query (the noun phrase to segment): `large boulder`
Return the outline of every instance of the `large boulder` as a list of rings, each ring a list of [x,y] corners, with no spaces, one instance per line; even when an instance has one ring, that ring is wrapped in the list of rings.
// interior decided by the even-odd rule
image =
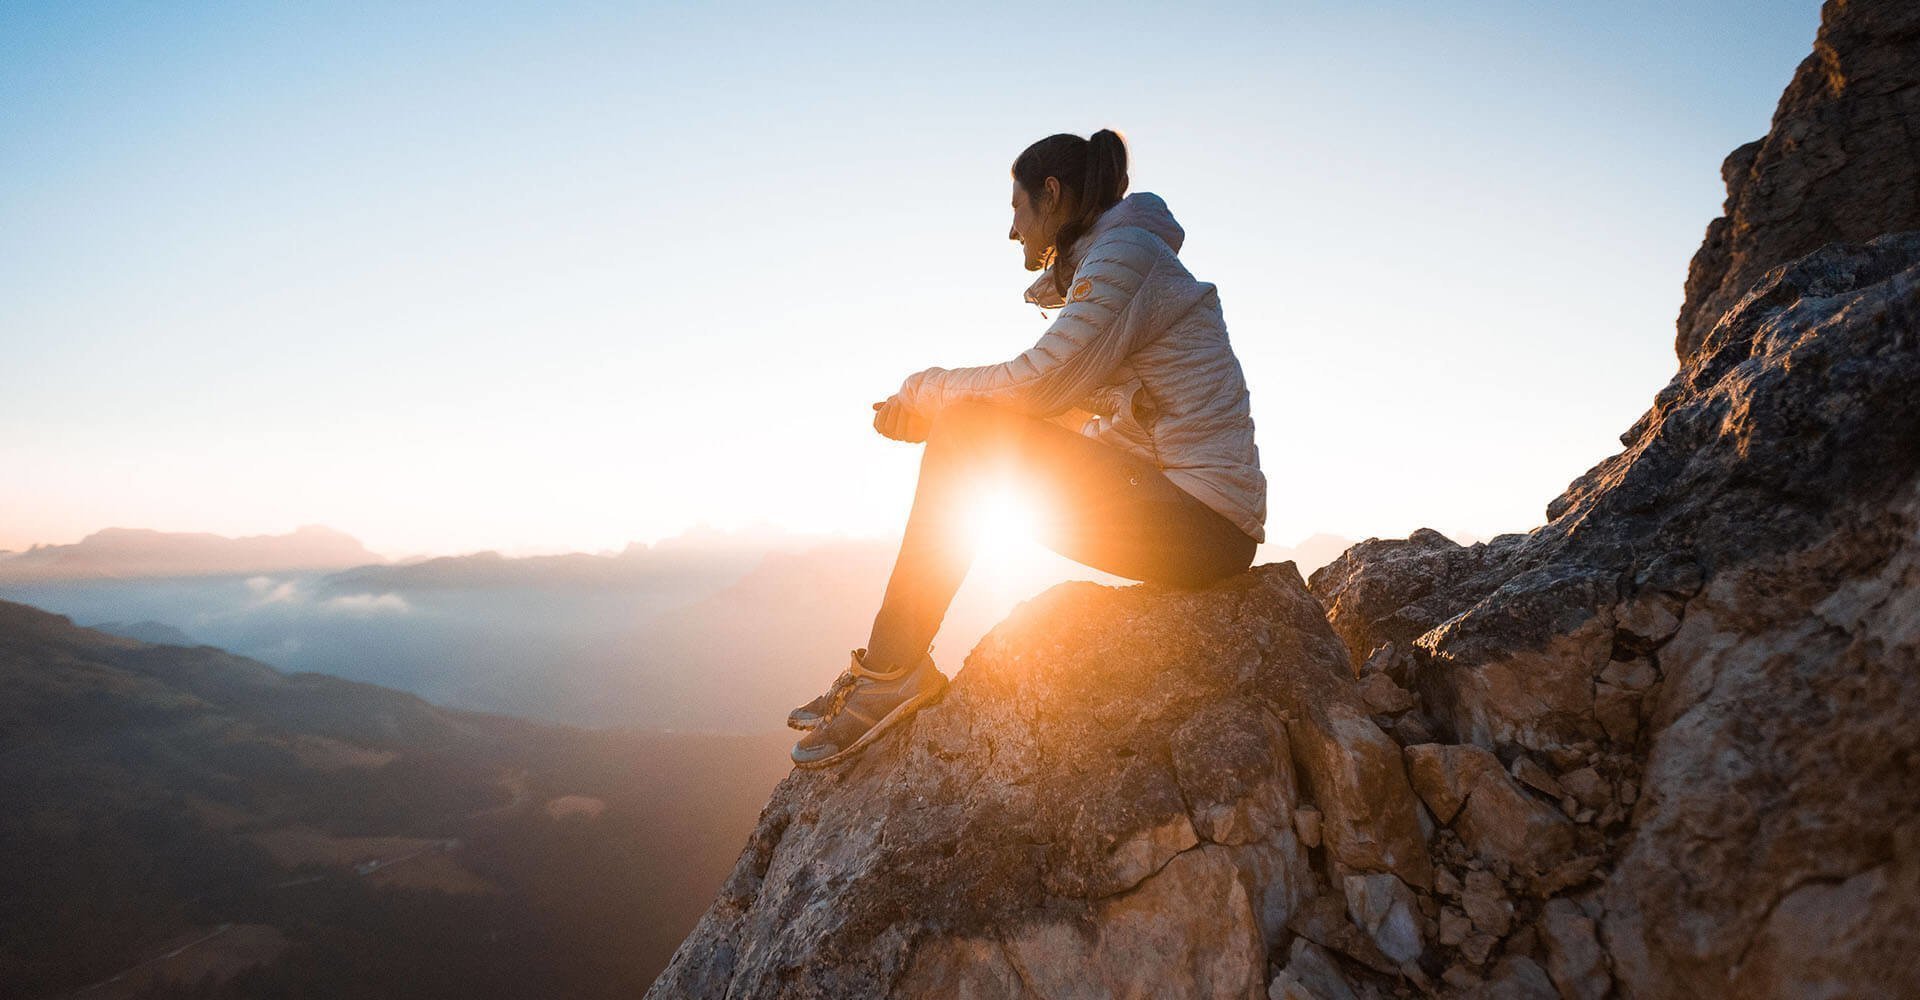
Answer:
[[[975,648],[942,700],[841,768],[795,771],[775,792],[734,875],[653,989],[656,996],[1264,996],[1268,961],[1303,899],[1341,891],[1340,877],[1373,873],[1417,887],[1432,881],[1425,833],[1397,745],[1368,717],[1343,646],[1291,563],[1283,562],[1200,591],[1065,583],[1024,604]],[[1296,834],[1296,812],[1311,808],[1324,817],[1322,853],[1309,851]]]

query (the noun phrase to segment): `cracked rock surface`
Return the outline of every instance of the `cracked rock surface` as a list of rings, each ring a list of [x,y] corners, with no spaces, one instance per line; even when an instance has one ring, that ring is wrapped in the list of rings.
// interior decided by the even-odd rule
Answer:
[[[1396,747],[1363,713],[1342,646],[1291,563],[1265,566],[1201,592],[1063,584],[1024,604],[974,649],[943,699],[839,769],[797,770],[778,787],[726,888],[655,986],[655,995],[833,997],[899,995],[1062,996],[1262,996],[1268,984],[1267,954],[1315,880],[1293,825],[1302,787],[1327,790],[1322,802],[1356,804],[1338,815],[1348,854],[1373,864],[1427,857]],[[1296,756],[1331,762],[1326,771],[1295,767]]]

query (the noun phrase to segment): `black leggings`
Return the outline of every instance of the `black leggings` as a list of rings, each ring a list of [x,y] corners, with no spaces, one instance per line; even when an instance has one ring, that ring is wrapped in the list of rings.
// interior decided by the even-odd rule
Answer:
[[[1257,543],[1236,525],[1174,484],[1154,464],[1056,424],[996,405],[967,400],[945,408],[931,421],[916,490],[902,544],[867,646],[866,665],[880,671],[913,664],[927,651],[974,557],[965,516],[979,486],[999,478],[1020,483],[1041,507],[1037,529],[1042,544],[1080,563],[1130,579],[1197,587],[1243,571],[1251,565]]]

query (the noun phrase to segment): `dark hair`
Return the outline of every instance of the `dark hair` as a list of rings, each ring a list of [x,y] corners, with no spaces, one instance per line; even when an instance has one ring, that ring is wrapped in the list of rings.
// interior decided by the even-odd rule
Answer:
[[[1073,245],[1103,212],[1121,200],[1128,187],[1128,154],[1123,135],[1110,129],[1102,129],[1085,138],[1068,133],[1053,134],[1028,146],[1012,164],[1013,177],[1035,202],[1044,195],[1046,177],[1057,177],[1064,198],[1068,199],[1069,213],[1055,237],[1051,260],[1056,288],[1064,293],[1072,277],[1059,266]]]

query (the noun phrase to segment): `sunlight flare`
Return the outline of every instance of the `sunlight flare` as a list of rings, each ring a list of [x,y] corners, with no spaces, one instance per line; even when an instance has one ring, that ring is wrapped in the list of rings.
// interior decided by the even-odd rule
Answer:
[[[974,546],[976,560],[982,565],[1005,570],[1039,562],[1042,554],[1042,525],[1041,508],[1028,493],[1015,483],[996,482],[984,486],[969,505],[966,530]]]

